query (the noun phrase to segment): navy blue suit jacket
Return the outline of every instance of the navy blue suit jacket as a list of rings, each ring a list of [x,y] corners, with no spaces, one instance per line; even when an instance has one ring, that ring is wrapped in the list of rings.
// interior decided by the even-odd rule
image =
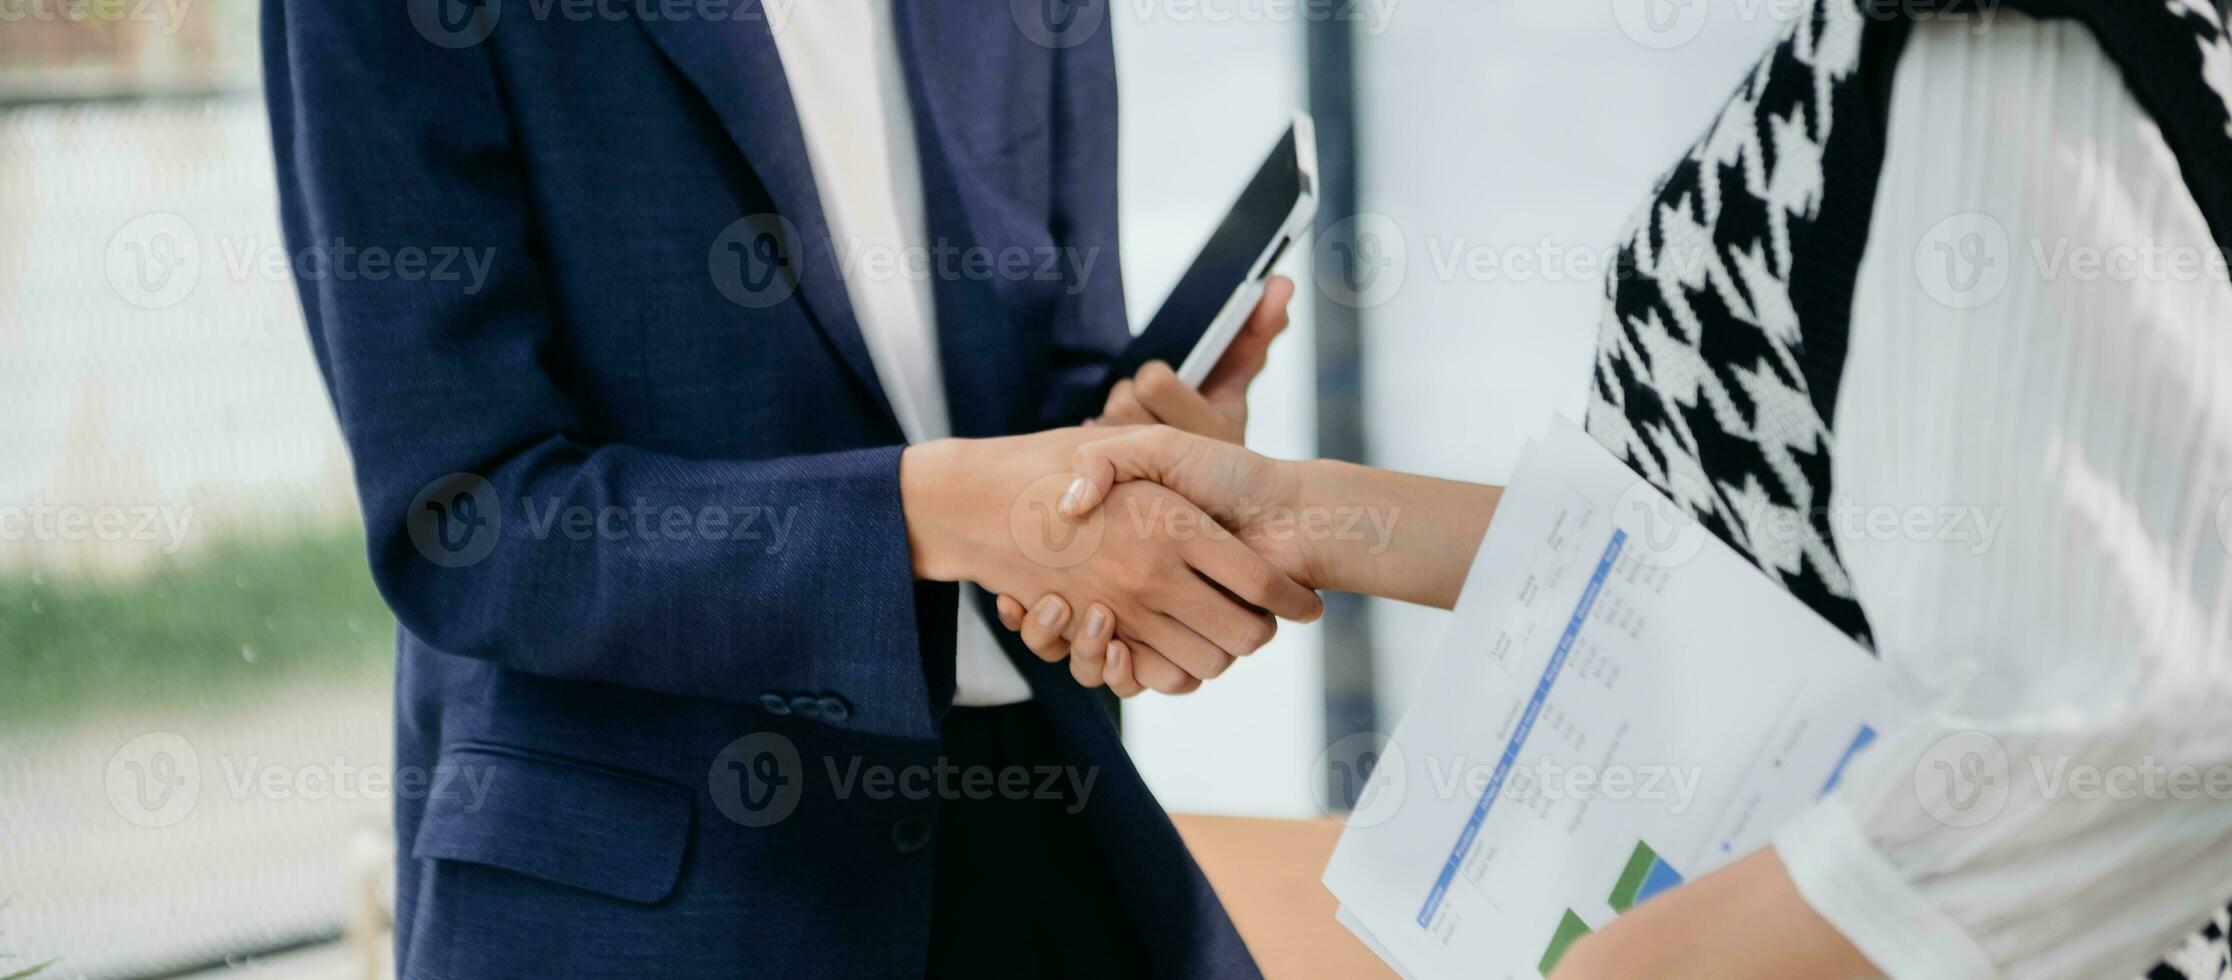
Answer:
[[[952,688],[954,587],[913,581],[897,480],[901,440],[848,304],[777,52],[756,0],[729,5],[512,2],[440,0],[266,0],[266,85],[289,245],[362,257],[305,274],[300,287],[314,348],[353,458],[376,581],[400,622],[397,698],[398,966],[407,977],[920,975],[928,930],[935,801],[843,791],[848,766],[931,766]],[[1074,421],[1049,415],[1094,384],[1127,337],[1116,259],[1114,72],[1107,30],[1074,47],[1033,43],[1003,2],[894,0],[919,137],[931,238],[956,248],[1095,256],[1090,275],[941,275],[935,295],[954,429],[963,436],[1011,433]],[[1213,894],[1127,760],[1106,713],[1065,674],[1012,648],[1069,759],[1098,773],[1082,816],[1112,860],[1132,922],[1111,936],[1153,936],[1148,955],[1169,976],[1255,972]],[[766,823],[770,798],[792,811]]]

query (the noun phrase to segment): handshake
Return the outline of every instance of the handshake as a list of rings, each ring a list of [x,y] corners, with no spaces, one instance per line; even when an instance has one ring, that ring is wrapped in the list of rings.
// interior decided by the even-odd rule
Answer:
[[[970,582],[997,594],[1000,621],[1049,663],[1067,659],[1077,682],[1131,698],[1145,690],[1188,694],[1273,639],[1278,619],[1309,622],[1323,613],[1318,588],[1366,592],[1449,606],[1495,502],[1466,492],[1485,489],[1323,461],[1271,460],[1239,446],[1246,419],[1246,391],[1284,325],[1292,284],[1278,278],[1223,359],[1197,392],[1159,362],[1115,386],[1101,418],[1080,427],[996,439],[939,441],[911,447],[901,459],[901,487],[916,578]]]
[[[1292,284],[1278,279],[1199,392],[1158,361],[1116,385],[1101,416],[1085,426],[996,439],[940,441],[910,448],[903,457],[901,480],[916,576],[934,580],[971,581],[997,594],[1000,620],[1044,660],[1069,659],[1076,680],[1130,697],[1148,689],[1173,694],[1190,692],[1272,639],[1278,618],[1307,622],[1323,613],[1309,560],[1291,534],[1267,534],[1264,527],[1299,504],[1296,464],[1266,459],[1237,446],[1245,425],[1247,387],[1264,364],[1270,343],[1284,327]]]

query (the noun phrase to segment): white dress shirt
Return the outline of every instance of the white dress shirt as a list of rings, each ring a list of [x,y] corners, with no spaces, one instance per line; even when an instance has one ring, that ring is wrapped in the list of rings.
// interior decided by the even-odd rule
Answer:
[[[805,146],[853,309],[881,384],[907,440],[915,444],[951,435],[927,256],[929,246],[913,117],[889,0],[814,0],[794,5],[773,31],[803,133]],[[1009,704],[1030,699],[1028,684],[998,646],[969,585],[963,585],[958,620],[955,704],[966,706]]]
[[[1948,22],[1918,24],[1897,70],[1872,230],[1859,273],[1835,429],[1835,493],[1874,513],[1966,511],[1997,523],[1988,530],[1969,517],[1958,535],[1840,534],[1839,544],[1886,665],[1932,707],[1858,758],[1835,793],[1775,839],[1800,893],[1892,977],[2132,977],[2180,945],[2232,894],[2232,290],[2172,150],[2083,25],[2003,14],[1986,33]]]

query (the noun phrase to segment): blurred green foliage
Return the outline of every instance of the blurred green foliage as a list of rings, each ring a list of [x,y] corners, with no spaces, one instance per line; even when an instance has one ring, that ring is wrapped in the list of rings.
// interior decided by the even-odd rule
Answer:
[[[393,620],[370,582],[361,534],[353,530],[271,541],[232,539],[166,562],[131,580],[57,579],[48,574],[15,572],[0,578],[0,707],[0,719],[48,719],[155,703],[218,702],[303,678],[355,682],[386,678],[392,665]]]

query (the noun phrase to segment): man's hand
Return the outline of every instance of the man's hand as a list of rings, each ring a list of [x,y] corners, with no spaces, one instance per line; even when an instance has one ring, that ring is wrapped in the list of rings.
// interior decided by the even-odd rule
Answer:
[[[1182,497],[1160,486],[1140,482],[1115,488],[1098,514],[1076,522],[1058,516],[1076,448],[1107,433],[1072,428],[1002,439],[946,440],[910,447],[901,457],[901,491],[916,577],[940,581],[971,581],[999,594],[1029,598],[1034,606],[1052,600],[1062,611],[1058,623],[1040,623],[1062,633],[1087,632],[1102,655],[1114,640],[1145,687],[1180,692],[1221,673],[1233,660],[1267,643],[1276,629],[1272,615],[1307,621],[1323,612],[1319,597],[1285,577]],[[1069,610],[1084,610],[1073,629]]]
[[[1159,361],[1146,364],[1134,378],[1119,381],[1112,390],[1102,415],[1089,425],[1161,424],[1232,443],[1243,443],[1248,414],[1247,392],[1266,364],[1271,344],[1289,323],[1287,308],[1295,290],[1291,279],[1272,276],[1255,310],[1197,391],[1184,383],[1170,366]]]

